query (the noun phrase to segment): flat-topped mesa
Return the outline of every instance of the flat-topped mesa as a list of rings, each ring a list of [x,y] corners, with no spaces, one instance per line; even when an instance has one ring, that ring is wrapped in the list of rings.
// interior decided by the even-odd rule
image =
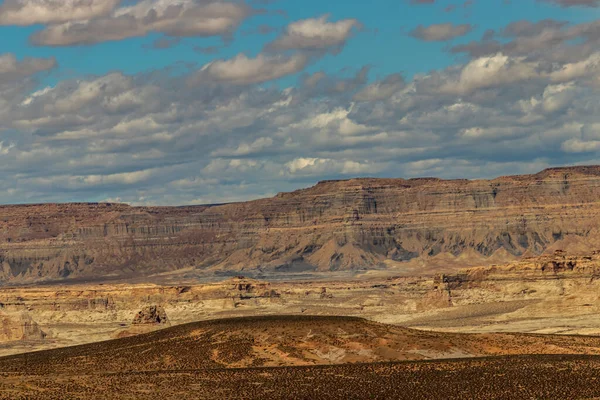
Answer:
[[[230,204],[174,207],[134,207],[123,204],[93,203],[23,205],[0,206],[0,282],[17,283],[63,279],[95,279],[148,276],[157,273],[192,268],[195,272],[255,270],[286,273],[291,272],[353,270],[393,267],[401,271],[405,261],[418,265],[443,267],[496,264],[567,247],[571,254],[586,254],[600,247],[600,166],[550,168],[534,175],[507,176],[489,180],[468,180],[365,178],[321,182],[312,187],[264,199]]]

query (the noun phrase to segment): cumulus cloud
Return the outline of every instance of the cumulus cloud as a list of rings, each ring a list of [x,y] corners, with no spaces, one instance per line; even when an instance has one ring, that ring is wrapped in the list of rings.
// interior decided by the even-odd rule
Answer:
[[[51,68],[54,62],[17,60],[12,56],[0,56],[0,116],[2,123],[0,158],[2,165],[0,203],[119,198],[133,204],[177,204],[234,201],[260,197],[313,184],[318,180],[358,176],[430,176],[475,178],[536,171],[550,165],[598,162],[600,151],[600,102],[597,81],[600,74],[598,48],[581,51],[584,40],[594,40],[593,25],[546,22],[542,24],[513,24],[486,36],[488,41],[498,37],[502,46],[511,41],[568,33],[579,40],[534,40],[541,46],[534,55],[520,53],[528,46],[504,47],[499,51],[470,58],[443,69],[420,74],[406,82],[398,72],[372,81],[367,67],[343,71],[314,71],[299,76],[298,85],[284,88],[260,83],[301,72],[317,55],[304,49],[216,60],[190,72],[175,76],[166,73],[129,75],[118,72],[92,77],[65,80],[45,87],[28,83],[39,73]]]
[[[600,140],[582,140],[577,138],[573,138],[566,141],[562,143],[561,148],[564,151],[570,153],[584,153],[595,152],[600,150]]]
[[[526,80],[534,78],[539,75],[535,64],[527,62],[524,58],[515,58],[499,53],[492,56],[479,58],[471,61],[462,68],[455,78],[448,79],[439,86],[439,91],[444,93],[461,94],[469,93],[479,89],[498,86]]]
[[[9,81],[33,75],[40,72],[49,70],[57,66],[55,58],[26,58],[20,61],[12,54],[6,53],[4,54],[0,54],[0,83]]]
[[[110,13],[122,0],[5,0],[0,6],[0,25],[26,25],[63,23],[74,20],[84,20],[106,15]]]
[[[598,50],[600,43],[600,22],[596,21],[575,25],[570,25],[564,21],[544,20],[535,23],[525,20],[513,22],[500,31],[486,31],[481,40],[455,46],[449,50],[454,53],[466,53],[475,58],[500,52],[507,55],[526,57],[531,60],[535,59],[561,63],[568,61],[573,61],[587,57]]]
[[[231,34],[253,11],[243,3],[212,0],[199,1],[195,0],[142,0],[133,5],[117,8],[107,15],[100,15],[93,18],[81,19],[73,18],[61,23],[52,24],[37,32],[30,38],[35,45],[58,46],[64,46],[97,43],[107,41],[113,41],[127,38],[144,36],[152,32],[157,32],[174,37],[199,36],[222,36]]]
[[[302,54],[296,54],[288,57],[280,55],[272,56],[261,54],[251,59],[242,53],[233,58],[228,60],[219,60],[206,64],[196,75],[193,79],[196,83],[207,82],[220,82],[238,85],[244,85],[264,82],[280,78],[284,76],[296,73],[302,70],[306,65],[308,61],[308,57]]]
[[[338,51],[352,35],[353,29],[359,27],[360,23],[355,19],[347,19],[334,22],[328,21],[328,14],[318,18],[314,18],[297,21],[292,23],[287,26],[284,33],[274,41],[267,45],[267,50],[277,51],[281,51],[294,49],[299,50],[329,50]]]
[[[268,149],[272,146],[274,142],[272,138],[268,137],[260,137],[255,140],[251,143],[247,143],[243,142],[238,145],[235,149],[229,148],[224,148],[216,150],[211,153],[213,156],[222,157],[233,157],[246,156],[259,153],[264,150]]]
[[[353,76],[345,77],[342,75],[343,71],[341,71],[337,74],[328,74],[322,71],[319,71],[312,74],[306,74],[301,77],[302,84],[296,92],[296,97],[299,101],[303,97],[310,98],[320,96],[339,95],[348,94],[350,95],[358,89],[362,88],[367,81],[370,66],[362,66]]]
[[[367,161],[362,162],[354,161],[342,161],[330,159],[318,158],[309,158],[301,157],[293,160],[285,164],[285,169],[279,174],[284,175],[321,176],[325,173],[338,173],[343,175],[364,176],[379,172],[383,169],[383,165],[374,163]]]
[[[404,86],[405,84],[403,77],[399,74],[392,74],[381,81],[375,82],[365,87],[354,95],[354,99],[358,101],[374,101],[387,99],[395,93],[399,92]]]
[[[446,23],[442,24],[437,24],[426,26],[420,25],[409,33],[412,36],[418,39],[426,41],[447,41],[467,34],[471,32],[473,28],[471,24],[465,24],[455,25],[451,23]]]

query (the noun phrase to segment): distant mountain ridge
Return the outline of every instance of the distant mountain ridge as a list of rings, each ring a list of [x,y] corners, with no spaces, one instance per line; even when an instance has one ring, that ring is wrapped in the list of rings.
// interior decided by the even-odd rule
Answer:
[[[142,277],[157,273],[182,270],[235,272],[253,270],[287,273],[302,271],[337,271],[392,268],[400,270],[406,265],[493,264],[560,248],[583,253],[600,248],[600,166],[549,168],[537,174],[501,177],[490,180],[444,180],[436,178],[399,179],[365,178],[320,182],[315,186],[277,195],[271,198],[231,204],[171,207],[135,207],[123,204],[103,203],[42,204],[0,206],[0,282],[29,282],[78,278],[101,279],[108,277]]]

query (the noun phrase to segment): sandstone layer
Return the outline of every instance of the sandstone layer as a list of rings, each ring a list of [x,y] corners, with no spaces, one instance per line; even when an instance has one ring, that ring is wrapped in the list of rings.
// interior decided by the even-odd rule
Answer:
[[[318,273],[382,269],[413,273],[439,266],[492,265],[563,248],[586,254],[600,247],[600,166],[549,169],[534,175],[501,177],[493,180],[387,179],[357,179],[321,182],[314,187],[251,202],[206,206],[166,207],[132,207],[122,204],[55,204],[0,206],[0,282],[8,284],[60,280],[102,280],[114,278],[136,278],[171,273],[180,278],[205,276],[212,273],[258,271],[269,274]]]
[[[37,323],[25,311],[11,314],[0,313],[0,342],[4,342],[28,340],[42,340],[46,337],[46,333],[42,331]]]
[[[424,330],[478,333],[503,332],[600,335],[600,254],[577,256],[557,252],[550,255],[517,261],[506,265],[468,268],[454,273],[411,277],[372,277],[370,273],[353,280],[333,281],[281,281],[269,282],[240,277],[212,283],[188,285],[118,284],[69,285],[4,288],[0,293],[0,313],[7,315],[28,315],[47,336],[42,340],[23,340],[14,335],[0,339],[0,356],[30,351],[99,341],[138,334],[164,328],[167,324],[132,324],[141,310],[151,310],[156,304],[158,315],[167,315],[171,325],[218,318],[269,315],[309,315],[352,316]],[[157,314],[145,311],[151,321]]]

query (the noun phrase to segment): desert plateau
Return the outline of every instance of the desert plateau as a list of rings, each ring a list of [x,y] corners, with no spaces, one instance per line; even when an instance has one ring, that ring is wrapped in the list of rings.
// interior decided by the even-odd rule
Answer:
[[[140,399],[341,400],[600,400],[600,0],[0,0],[0,400]]]
[[[600,167],[574,167],[488,181],[396,180],[356,180],[320,183],[313,188],[254,202],[228,205],[174,208],[139,208],[110,204],[67,204],[1,207],[4,241],[0,249],[5,274],[0,292],[0,377],[0,398],[334,398],[541,398],[554,399],[599,397],[600,386],[595,383],[600,366],[600,252],[597,245],[595,184],[600,181]]]

